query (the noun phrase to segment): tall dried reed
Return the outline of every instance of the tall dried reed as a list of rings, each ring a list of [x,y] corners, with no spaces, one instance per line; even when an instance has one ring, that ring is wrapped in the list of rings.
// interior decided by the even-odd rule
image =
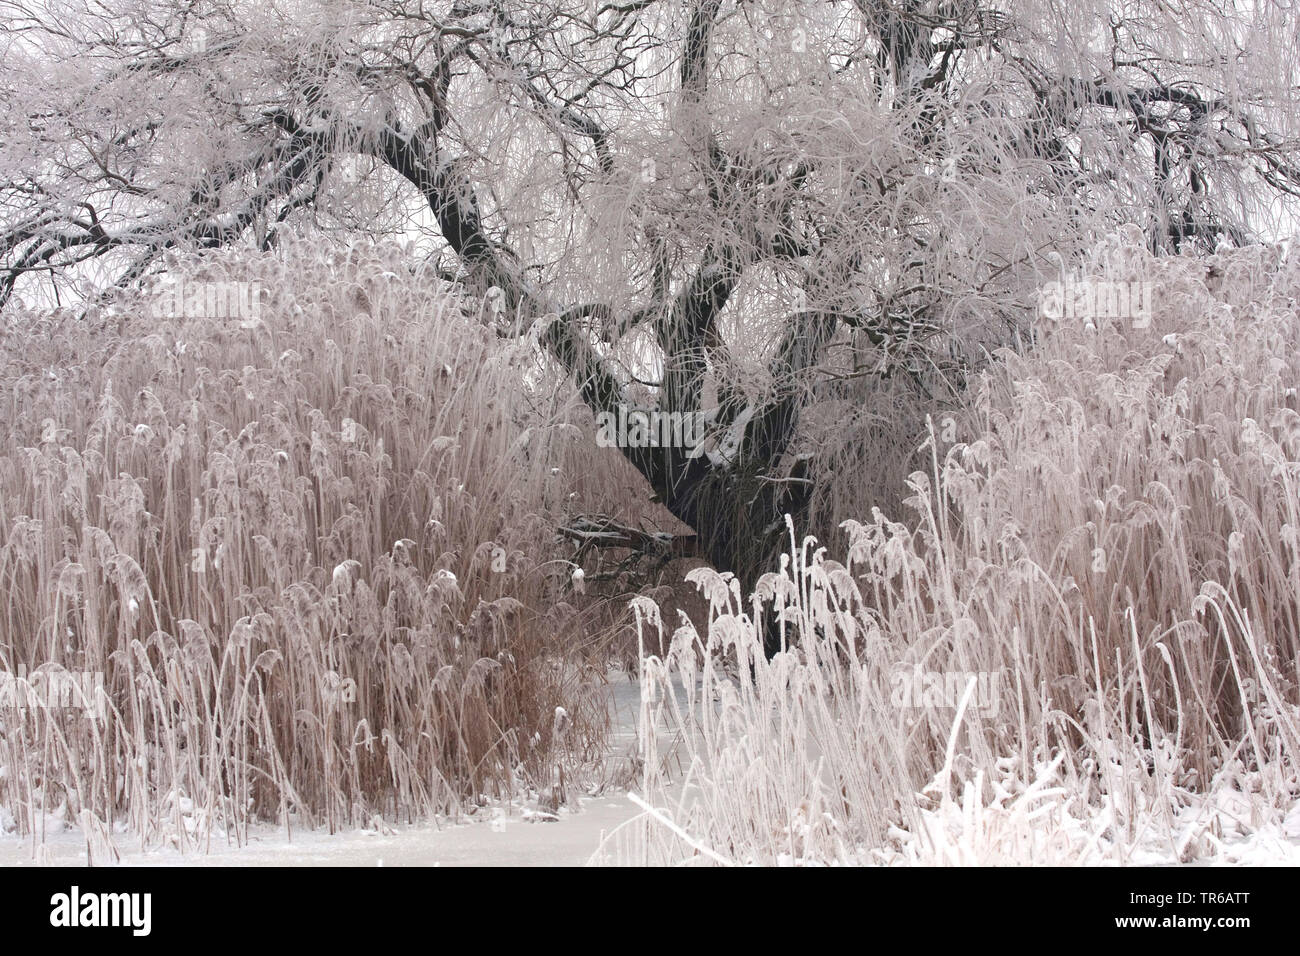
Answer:
[[[594,508],[620,486],[578,447],[573,403],[527,339],[502,340],[402,248],[361,246],[321,252],[303,244],[266,256],[232,253],[169,261],[168,274],[189,284],[241,282],[262,294],[260,316],[155,315],[164,289],[126,294],[82,317],[70,310],[8,316],[0,332],[0,378],[7,407],[0,428],[0,569],[0,672],[34,685],[46,671],[102,674],[106,719],[93,720],[76,708],[0,707],[0,803],[37,842],[49,826],[78,821],[135,834],[145,844],[205,845],[214,832],[239,842],[255,821],[336,828],[466,810],[488,798],[513,798],[525,787],[551,787],[560,760],[597,751],[606,723],[603,657],[581,653],[591,641],[554,528],[569,511]],[[557,707],[569,716],[556,733]]]
[[[1122,237],[1100,248],[1086,268],[1106,281],[1151,281],[1157,294],[1150,322],[1117,319],[1047,325],[1026,353],[1000,355],[962,414],[960,440],[946,447],[934,428],[924,449],[930,466],[911,475],[906,521],[863,506],[864,522],[847,522],[848,550],[843,564],[791,533],[791,558],[750,596],[711,571],[694,575],[712,605],[706,634],[683,620],[667,653],[643,661],[642,796],[653,809],[608,842],[603,857],[648,862],[853,862],[884,857],[935,862],[1073,862],[1122,859],[1155,828],[1176,860],[1214,853],[1222,820],[1183,813],[1213,790],[1246,793],[1250,827],[1285,810],[1300,793],[1300,674],[1300,357],[1300,260],[1269,247],[1226,252],[1204,260],[1155,258]],[[918,675],[957,675],[971,694],[898,694],[900,684]],[[782,619],[793,649],[768,662],[759,653],[764,616]],[[658,609],[638,604],[645,634],[658,630]]]

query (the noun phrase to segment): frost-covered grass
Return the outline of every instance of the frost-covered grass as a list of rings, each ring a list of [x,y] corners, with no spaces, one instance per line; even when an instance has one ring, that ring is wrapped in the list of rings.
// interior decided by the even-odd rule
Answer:
[[[618,480],[583,458],[571,400],[548,384],[533,344],[500,340],[401,249],[364,247],[321,253],[302,246],[271,257],[229,253],[169,264],[185,280],[258,283],[266,296],[260,321],[158,317],[150,294],[124,294],[112,308],[8,315],[0,329],[0,591],[0,670],[13,680],[41,669],[103,674],[107,719],[90,721],[79,708],[0,707],[0,804],[10,827],[41,839],[52,829],[77,825],[91,841],[125,832],[146,845],[207,846],[209,839],[242,841],[256,822],[332,829],[452,813],[483,800],[508,800],[527,788],[548,793],[603,743],[605,658],[587,651],[599,636],[588,605],[572,593],[570,565],[556,545],[555,526],[571,510],[621,492]]]
[[[1265,247],[1225,253],[1206,260],[1156,259],[1118,240],[1097,252],[1092,275],[1155,282],[1157,307],[1147,329],[1117,321],[1047,327],[1024,355],[1002,355],[968,404],[958,441],[947,448],[932,431],[928,468],[912,475],[906,514],[846,523],[849,545],[841,563],[792,533],[789,560],[745,596],[734,581],[707,570],[692,575],[712,606],[702,634],[688,620],[665,629],[652,602],[636,605],[647,644],[671,635],[671,648],[643,660],[642,799],[653,809],[609,838],[598,860],[669,863],[1146,863],[1242,859],[1273,838],[1283,855],[1300,833],[1298,658],[1300,651],[1300,366],[1300,262]],[[960,675],[963,694],[899,695],[900,674]],[[764,620],[782,620],[791,649],[766,662],[760,651]]]
[[[221,255],[172,265],[194,279],[256,281],[269,293],[261,322],[156,318],[142,294],[81,320],[69,313],[12,316],[0,332],[0,377],[9,403],[0,435],[0,579],[9,598],[0,625],[0,672],[55,668],[104,674],[106,719],[90,721],[77,708],[0,710],[0,830],[67,845],[69,829],[95,861],[155,854],[266,841],[271,828],[371,831],[486,806],[568,819],[577,781],[607,743],[605,630],[616,612],[556,542],[556,525],[582,509],[623,515],[643,498],[614,453],[582,440],[581,413],[529,340],[502,341],[399,250],[367,247],[333,254]],[[597,862],[786,864],[1293,862],[1300,837],[1300,679],[1300,360],[1300,267],[1260,248],[1199,260],[1155,259],[1119,241],[1098,251],[1095,275],[1156,282],[1158,306],[1148,329],[1115,322],[1045,328],[1025,353],[999,355],[957,420],[955,442],[933,427],[903,509],[845,522],[841,562],[792,529],[788,559],[750,595],[709,568],[690,572],[706,610],[665,622],[658,592],[633,602],[641,644],[639,818],[616,828],[596,854]],[[760,638],[776,618],[791,650],[766,661]],[[901,696],[911,674],[942,678]],[[839,449],[841,464],[875,451]]]

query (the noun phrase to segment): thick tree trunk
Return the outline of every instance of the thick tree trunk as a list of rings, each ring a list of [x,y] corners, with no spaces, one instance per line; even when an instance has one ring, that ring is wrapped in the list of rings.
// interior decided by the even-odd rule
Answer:
[[[780,555],[788,550],[788,535],[785,517],[789,513],[798,528],[806,512],[810,496],[810,484],[804,475],[806,460],[798,459],[790,477],[777,479],[777,461],[748,459],[735,468],[704,474],[693,484],[663,499],[671,513],[695,530],[701,552],[717,570],[734,573],[744,595],[751,594],[761,576],[778,568]],[[765,652],[769,658],[781,650],[780,632],[769,618],[765,628]]]

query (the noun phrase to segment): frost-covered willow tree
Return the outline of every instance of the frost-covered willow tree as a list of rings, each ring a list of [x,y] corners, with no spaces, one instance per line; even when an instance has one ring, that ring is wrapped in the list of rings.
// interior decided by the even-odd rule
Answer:
[[[888,379],[930,391],[957,388],[972,356],[1010,333],[1032,308],[1031,289],[1082,245],[1122,223],[1137,225],[1157,252],[1246,242],[1300,192],[1296,92],[1298,37],[1283,5],[1195,0],[1022,0],[1009,4],[959,0],[363,0],[291,3],[284,0],[27,0],[0,3],[4,20],[0,170],[0,297],[137,282],[164,267],[166,250],[243,244],[270,249],[285,232],[420,237],[416,255],[441,257],[443,272],[503,335],[531,334],[597,413],[630,408],[701,416],[708,426],[704,446],[622,448],[667,508],[696,531],[696,547],[748,584],[780,545],[783,513],[804,509],[813,485],[798,439],[802,412],[834,389],[871,389]]]

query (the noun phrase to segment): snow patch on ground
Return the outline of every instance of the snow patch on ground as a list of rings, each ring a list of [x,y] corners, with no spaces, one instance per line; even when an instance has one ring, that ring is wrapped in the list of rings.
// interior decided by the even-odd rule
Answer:
[[[459,821],[406,825],[376,824],[374,828],[336,833],[295,829],[287,835],[284,829],[267,823],[252,828],[243,847],[214,834],[205,852],[181,851],[175,847],[141,848],[139,838],[119,831],[112,838],[120,866],[579,866],[587,863],[607,833],[640,812],[624,793],[618,792],[580,798],[578,811],[562,806],[553,813],[540,810],[533,804],[487,807]],[[51,865],[85,865],[88,861],[87,839],[80,829],[57,815],[46,815],[45,843],[15,834],[13,817],[0,807],[0,866]],[[635,747],[640,684],[621,674],[611,674],[610,695],[612,732],[608,764],[613,769]],[[93,851],[97,862],[113,856],[100,846]]]
[[[854,862],[871,865],[1178,865],[1300,865],[1300,794],[1285,812],[1263,813],[1254,775],[1237,772],[1214,783],[1209,794],[1182,793],[1179,809],[1117,807],[1108,801],[1085,805],[1056,776],[1056,764],[1037,768],[1036,781],[1028,786],[1001,779],[983,799],[983,782],[931,788],[918,796],[920,826],[915,832],[894,828],[887,846],[859,852]],[[284,829],[268,824],[253,827],[243,847],[214,835],[205,853],[172,848],[142,848],[127,832],[113,834],[120,866],[575,866],[589,863],[610,834],[627,829],[643,813],[625,793],[615,792],[581,798],[579,811],[564,806],[551,813],[530,804],[488,807],[458,821],[395,826],[376,821],[373,828],[337,833]],[[13,816],[0,807],[0,866],[86,864],[88,843],[81,829],[58,814],[47,815],[45,844],[15,834]],[[641,684],[612,674],[610,769],[635,752]],[[101,845],[93,850],[97,862],[110,856]],[[811,826],[811,821],[794,820],[791,827]],[[606,863],[619,854],[603,853]]]
[[[183,853],[173,848],[145,850],[123,838],[115,840],[124,866],[577,866],[585,864],[608,831],[637,813],[637,808],[622,794],[584,799],[580,813],[561,808],[552,822],[529,822],[541,815],[531,811],[509,813],[505,808],[492,808],[461,824],[400,826],[331,834],[321,831],[296,832],[287,838],[283,830],[267,825],[252,830],[248,843],[240,848],[214,839],[209,852]],[[78,830],[72,828],[48,836],[43,847],[34,845],[30,838],[0,835],[0,866],[47,865],[84,865],[87,861],[87,843]]]

